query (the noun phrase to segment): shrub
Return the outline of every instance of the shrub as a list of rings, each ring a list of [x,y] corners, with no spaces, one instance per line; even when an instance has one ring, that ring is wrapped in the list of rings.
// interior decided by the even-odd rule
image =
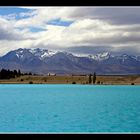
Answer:
[[[72,82],[72,84],[76,84],[76,82]]]
[[[33,84],[32,80],[31,82],[30,80],[29,84]]]
[[[131,85],[134,85],[134,83],[131,83]]]
[[[24,81],[22,78],[20,81]]]

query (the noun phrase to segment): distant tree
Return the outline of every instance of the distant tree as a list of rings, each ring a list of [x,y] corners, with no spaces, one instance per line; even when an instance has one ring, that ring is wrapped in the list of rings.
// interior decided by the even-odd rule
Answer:
[[[8,70],[9,72],[8,71],[9,77],[10,78],[15,78],[15,75],[13,71]]]
[[[13,77],[12,70],[11,72],[8,68],[7,73],[7,79],[11,79],[9,78]]]
[[[29,71],[29,75],[32,75],[31,71],[30,73]]]
[[[93,84],[95,84],[96,80],[96,73],[94,71],[93,78]]]
[[[2,73],[0,75],[1,77],[0,78],[3,79],[8,79],[7,71],[4,69],[2,69],[0,73]]]
[[[18,72],[16,70],[12,71],[11,71],[8,69],[9,70],[3,69],[0,71],[0,79],[8,79],[18,77]]]
[[[18,77],[21,76],[21,72],[22,71],[18,70]]]
[[[18,74],[17,70],[14,70],[14,75],[17,76]]]
[[[89,75],[89,83],[90,85],[92,81],[92,77],[91,79],[92,75],[90,73]]]

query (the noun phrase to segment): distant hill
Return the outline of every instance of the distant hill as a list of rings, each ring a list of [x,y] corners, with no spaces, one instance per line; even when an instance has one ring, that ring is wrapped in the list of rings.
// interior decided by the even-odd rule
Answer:
[[[19,49],[12,51],[8,52],[5,56],[0,57],[0,69],[4,68],[13,70],[14,69],[19,69],[23,72],[31,72],[39,74],[47,74],[48,72],[52,72],[58,74],[87,74],[95,72],[98,74],[140,74],[140,56],[134,56],[125,54],[121,55],[112,55],[112,54],[108,52],[104,52],[93,55],[85,55],[73,54],[68,52],[58,51],[52,51],[44,49],[38,49],[40,48],[34,49],[25,49],[19,48]]]

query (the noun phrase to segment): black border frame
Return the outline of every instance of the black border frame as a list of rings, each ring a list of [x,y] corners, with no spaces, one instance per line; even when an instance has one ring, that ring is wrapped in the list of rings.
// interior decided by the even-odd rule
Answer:
[[[1,0],[0,3],[1,6],[136,6],[140,5],[140,1],[138,0]]]
[[[140,5],[140,1],[136,0],[115,0],[0,0],[0,6],[138,6]],[[79,139],[80,138],[87,139],[91,139],[95,138],[100,139],[100,138],[107,139],[113,138],[111,137],[118,139],[122,138],[123,139],[129,139],[139,138],[140,135],[138,134],[113,134],[109,133],[111,134],[0,134],[0,138],[15,139],[17,138],[18,140],[22,138],[25,139],[29,138],[30,139],[34,138],[37,139],[55,138],[59,139],[64,139],[66,140],[68,138],[72,139],[74,138]]]
[[[27,139],[27,138],[31,140],[33,138],[41,140],[40,139],[46,140],[46,138],[57,139],[62,139],[67,140],[68,138],[71,139],[75,139],[80,140],[81,138],[86,140],[89,139],[93,140],[93,138],[101,139],[105,140],[104,139],[106,140],[114,138],[118,140],[118,139],[122,138],[123,140],[125,139],[129,139],[136,140],[137,137],[139,140],[139,135],[137,134],[0,134],[0,138],[6,138],[12,140],[10,139],[15,139],[13,140],[17,139],[19,140],[23,138],[23,139]]]

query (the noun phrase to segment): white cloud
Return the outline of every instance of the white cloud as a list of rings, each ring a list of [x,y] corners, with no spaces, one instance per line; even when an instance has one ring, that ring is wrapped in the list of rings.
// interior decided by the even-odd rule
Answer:
[[[3,55],[12,50],[14,50],[20,48],[30,48],[31,45],[32,47],[32,42],[33,44],[32,40],[26,40],[22,41],[24,40],[20,41],[12,41],[2,40],[4,41],[0,40],[0,55]]]
[[[113,10],[107,10],[103,8],[88,7],[84,8],[78,7],[37,7],[21,7],[24,8],[32,9],[32,11],[20,13],[19,15],[21,19],[9,18],[2,16],[0,16],[0,34],[1,32],[0,38],[1,54],[5,52],[9,49],[15,49],[19,47],[34,47],[38,46],[42,47],[55,46],[62,48],[80,46],[86,45],[95,46],[112,46],[112,49],[117,48],[121,48],[123,46],[129,46],[128,48],[135,46],[138,51],[140,40],[140,23],[136,19],[134,23],[124,24],[118,24],[113,17],[114,14],[118,18],[118,22],[121,23],[122,18],[124,16],[123,23],[125,19],[125,15],[127,15],[127,22],[128,20],[128,15],[134,15],[135,11],[127,9],[128,10],[120,10],[125,12],[120,15],[120,11],[115,9],[115,13],[113,13]],[[47,22],[51,20],[58,19],[73,21],[73,23],[69,26],[64,26],[48,25]],[[35,32],[31,32],[30,27],[33,27],[46,29],[46,31]],[[137,13],[135,19],[140,16]],[[107,13],[112,11],[110,15]],[[23,19],[22,17],[27,17]],[[119,20],[119,16],[121,17]],[[15,15],[10,15],[13,16]]]

